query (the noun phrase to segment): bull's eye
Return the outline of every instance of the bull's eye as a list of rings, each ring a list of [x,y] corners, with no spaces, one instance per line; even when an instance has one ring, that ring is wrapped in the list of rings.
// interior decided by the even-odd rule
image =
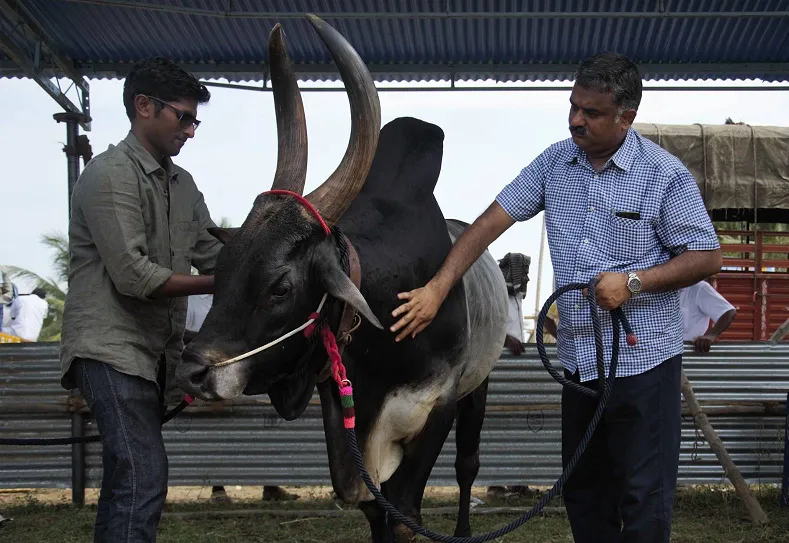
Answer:
[[[278,297],[282,297],[286,296],[289,292],[290,290],[289,286],[284,284],[281,284],[273,288],[272,293],[274,296]]]

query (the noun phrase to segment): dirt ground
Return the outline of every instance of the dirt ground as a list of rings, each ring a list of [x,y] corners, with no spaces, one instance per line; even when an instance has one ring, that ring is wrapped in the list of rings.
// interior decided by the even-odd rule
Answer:
[[[368,523],[357,508],[334,503],[329,487],[284,487],[300,496],[298,500],[283,502],[261,501],[262,487],[231,487],[226,488],[233,503],[210,503],[210,487],[172,487],[158,530],[159,543],[203,543],[226,542],[265,543],[285,541],[295,543],[370,543]],[[729,489],[701,487],[680,489],[675,503],[671,543],[787,543],[789,534],[789,508],[780,508],[780,489],[773,487],[754,488],[755,494],[768,516],[770,524],[758,527],[750,521],[739,497]],[[96,514],[96,490],[88,491],[86,508],[78,509],[70,505],[70,490],[20,490],[0,491],[0,516],[10,520],[4,523],[0,517],[0,541],[19,543],[83,543],[92,539],[93,522]],[[472,508],[471,525],[475,535],[495,530],[513,521],[534,505],[539,498],[535,496],[488,497],[484,487],[476,487],[472,494],[481,501]],[[509,543],[571,543],[573,539],[560,497],[548,503],[550,509],[529,521],[518,530],[494,541]],[[423,525],[436,532],[450,534],[454,531],[458,497],[456,488],[428,488],[423,504]],[[428,542],[425,538],[417,537],[414,542]]]
[[[20,506],[32,503],[43,505],[66,505],[71,504],[71,489],[0,489],[0,506]],[[167,504],[184,504],[209,502],[211,491],[211,486],[195,487],[188,486],[184,487],[169,487],[167,500]],[[332,488],[327,486],[293,487],[281,486],[285,490],[300,497],[297,501],[311,502],[318,500],[330,500],[332,496]],[[253,502],[261,499],[264,486],[235,486],[229,485],[224,487],[228,496],[233,502]],[[453,499],[457,492],[457,487],[430,487],[426,490],[425,497],[439,500],[446,499]],[[96,505],[98,497],[98,489],[86,489],[85,496],[85,505]],[[486,495],[486,487],[476,487],[472,489],[472,496],[484,500]]]

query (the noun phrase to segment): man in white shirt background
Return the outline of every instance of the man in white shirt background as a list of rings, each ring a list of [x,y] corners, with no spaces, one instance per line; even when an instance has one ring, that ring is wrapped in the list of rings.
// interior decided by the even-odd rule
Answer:
[[[730,326],[736,315],[736,309],[706,281],[702,281],[680,290],[680,304],[684,322],[684,341],[692,343],[696,352],[704,353],[709,352],[711,346]],[[714,323],[710,328],[710,320]]]
[[[6,290],[7,294],[3,297],[2,320],[2,333],[17,337],[30,342],[37,341],[49,309],[46,300],[46,291],[41,288],[35,288],[31,294],[19,294],[15,285],[11,284]]]

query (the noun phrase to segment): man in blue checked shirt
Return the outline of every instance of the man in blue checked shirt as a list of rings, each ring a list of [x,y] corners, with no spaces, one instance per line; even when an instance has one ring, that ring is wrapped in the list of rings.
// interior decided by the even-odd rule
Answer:
[[[579,65],[570,99],[569,128],[572,136],[549,147],[500,192],[496,199],[459,239],[432,280],[425,287],[397,295],[404,302],[392,314],[400,318],[391,328],[399,341],[422,331],[432,321],[449,291],[487,247],[517,221],[526,221],[541,211],[546,213],[547,233],[557,286],[598,279],[596,290],[598,306],[607,311],[621,306],[638,337],[638,345],[629,348],[622,339],[616,383],[601,424],[563,491],[575,542],[669,542],[678,465],[680,438],[680,378],[683,326],[677,291],[719,272],[721,264],[720,246],[694,179],[678,159],[631,129],[642,95],[641,77],[635,64],[622,55],[605,53],[592,56]],[[595,390],[597,373],[592,322],[583,292],[571,291],[559,299],[558,356],[568,378]],[[592,417],[597,400],[565,389],[562,396],[562,454],[565,464],[576,449]],[[606,362],[610,360],[612,337],[610,313],[602,311]]]

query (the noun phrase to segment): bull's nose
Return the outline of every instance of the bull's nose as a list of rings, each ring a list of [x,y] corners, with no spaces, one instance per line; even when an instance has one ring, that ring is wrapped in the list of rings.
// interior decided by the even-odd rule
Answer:
[[[198,354],[187,349],[183,354],[182,359],[177,368],[175,377],[178,387],[184,392],[194,397],[206,400],[212,400],[216,399],[216,395],[212,392],[210,384],[210,374],[211,364],[204,358]]]

